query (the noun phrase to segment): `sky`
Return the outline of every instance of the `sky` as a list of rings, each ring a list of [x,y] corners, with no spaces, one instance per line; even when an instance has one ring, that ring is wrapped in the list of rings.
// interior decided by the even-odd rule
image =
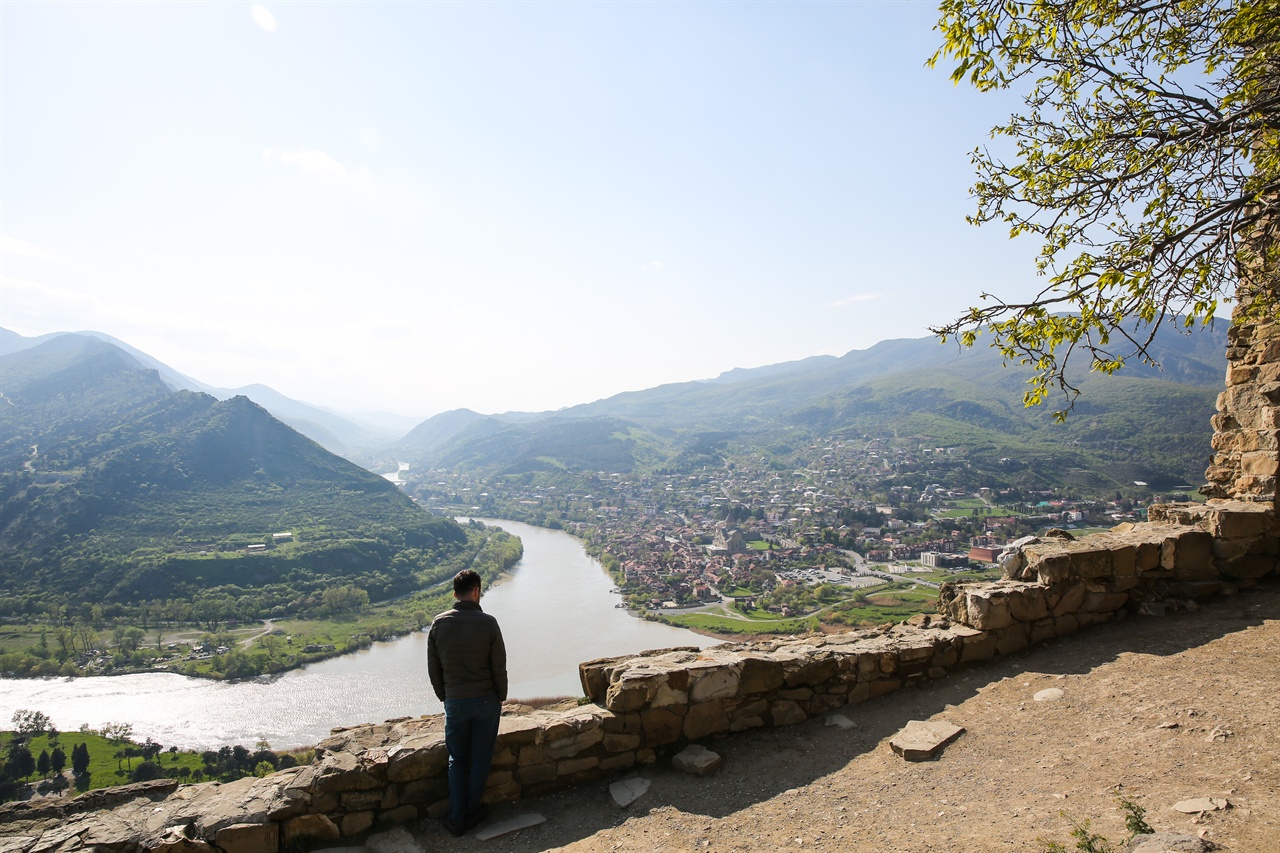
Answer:
[[[88,329],[111,334],[200,382],[228,389],[261,382],[290,397],[348,413],[387,411],[422,417],[463,406],[480,412],[545,411],[672,382],[711,378],[724,371],[870,347],[882,339],[920,337],[975,303],[984,290],[1014,297],[1036,289],[1034,246],[994,226],[970,227],[971,153],[1017,105],[1008,93],[980,94],[924,64],[940,42],[935,4],[910,2],[471,2],[71,3],[0,2],[0,326],[27,336]]]

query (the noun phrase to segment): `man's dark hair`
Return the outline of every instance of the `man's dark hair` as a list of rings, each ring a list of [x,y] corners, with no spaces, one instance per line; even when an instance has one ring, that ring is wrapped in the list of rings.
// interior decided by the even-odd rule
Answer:
[[[466,596],[472,591],[481,587],[481,578],[479,574],[473,570],[461,570],[453,577],[453,588],[455,596],[460,597]]]

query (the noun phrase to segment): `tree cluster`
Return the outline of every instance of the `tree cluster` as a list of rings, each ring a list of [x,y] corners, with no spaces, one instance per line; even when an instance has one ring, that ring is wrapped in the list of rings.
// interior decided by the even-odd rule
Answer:
[[[1028,300],[983,295],[984,304],[932,331],[970,347],[984,331],[1009,362],[1031,365],[1036,371],[1023,400],[1031,406],[1058,388],[1071,401],[1079,390],[1065,371],[1073,355],[1081,353],[1091,370],[1111,374],[1132,358],[1152,360],[1148,349],[1161,322],[1174,321],[1185,327],[1211,322],[1222,299],[1237,298],[1244,320],[1275,318],[1278,304],[1275,286],[1236,288],[1241,279],[1277,270],[1276,224],[1280,201],[1280,3],[1276,0],[943,0],[939,25],[945,41],[930,63],[952,60],[954,81],[968,81],[981,90],[1014,89],[1023,95],[1024,109],[993,129],[994,145],[974,150],[976,211],[972,223],[1003,222],[1012,236],[1033,235],[1041,240],[1037,270],[1048,282]]]

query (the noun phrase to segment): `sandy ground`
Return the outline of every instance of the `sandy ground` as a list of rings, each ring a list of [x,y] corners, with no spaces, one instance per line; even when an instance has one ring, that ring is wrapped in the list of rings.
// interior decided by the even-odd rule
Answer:
[[[1131,618],[840,711],[856,725],[846,730],[817,719],[793,727],[710,739],[704,744],[724,756],[724,768],[704,779],[674,771],[668,757],[624,775],[650,779],[650,790],[624,810],[611,801],[608,780],[531,800],[495,806],[492,821],[537,811],[547,822],[485,843],[471,836],[453,839],[430,820],[408,827],[423,850],[493,849],[507,851],[760,851],[786,849],[861,851],[1040,851],[1052,840],[1074,850],[1071,820],[1092,820],[1092,830],[1118,842],[1127,836],[1116,798],[1124,793],[1147,809],[1147,820],[1156,830],[1191,832],[1238,853],[1280,853],[1280,590],[1275,585],[1162,618]],[[891,752],[889,738],[911,719],[945,719],[967,730],[934,760],[909,764]],[[1187,816],[1171,806],[1192,796],[1226,798],[1229,809]],[[1035,701],[1035,694],[1052,686],[1064,691],[1058,700]]]

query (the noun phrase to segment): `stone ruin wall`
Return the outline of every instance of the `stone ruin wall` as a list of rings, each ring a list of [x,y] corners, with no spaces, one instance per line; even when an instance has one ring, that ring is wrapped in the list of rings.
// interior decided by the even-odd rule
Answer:
[[[1226,389],[1219,394],[1213,419],[1213,459],[1206,473],[1207,485],[1201,489],[1207,496],[1275,503],[1277,475],[1280,471],[1280,324],[1233,324],[1228,333]]]
[[[1149,521],[1078,540],[1048,537],[1031,543],[1005,564],[1005,581],[942,585],[937,615],[920,615],[897,625],[849,633],[724,645],[705,650],[672,649],[582,663],[580,673],[587,705],[503,716],[487,801],[510,801],[577,784],[615,777],[662,758],[691,741],[723,733],[794,724],[986,660],[1134,612],[1156,613],[1201,597],[1239,590],[1276,573],[1280,532],[1273,509],[1263,502],[1214,500],[1206,504],[1152,506]],[[348,838],[398,823],[443,814],[448,800],[442,717],[436,715],[339,730],[318,746],[314,764],[226,784],[178,785],[170,779],[92,792],[70,801],[37,801],[0,805],[0,853],[69,853],[76,850],[274,853],[307,843]]]

